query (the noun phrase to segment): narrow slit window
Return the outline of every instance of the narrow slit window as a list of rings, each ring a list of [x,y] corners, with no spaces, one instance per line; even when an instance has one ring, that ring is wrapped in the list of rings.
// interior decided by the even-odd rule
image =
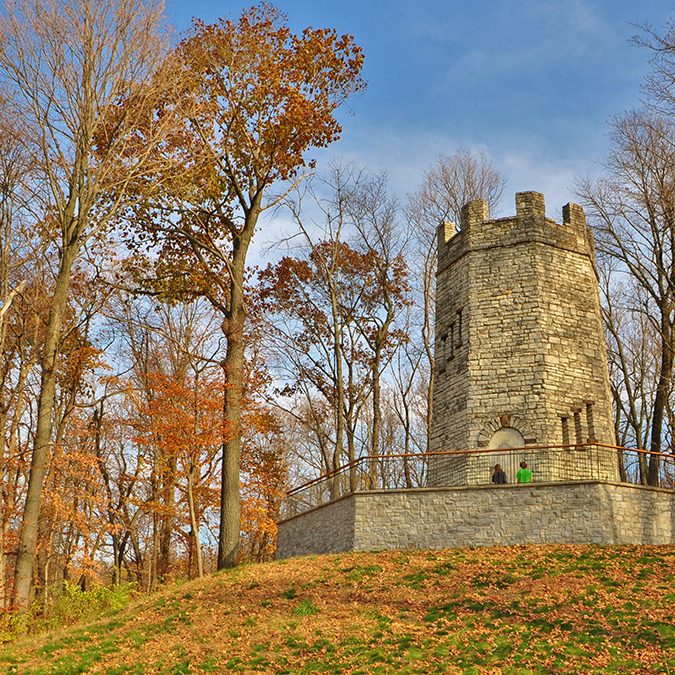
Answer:
[[[457,346],[460,347],[463,341],[463,310],[461,309],[457,311]]]
[[[586,417],[588,433],[588,442],[594,442],[597,440],[595,436],[594,422],[593,411],[593,401],[586,402]]]
[[[575,435],[577,444],[583,444],[583,437],[581,417],[581,409],[576,409],[573,411],[574,417]]]
[[[450,346],[450,352],[447,359],[451,359],[454,357],[455,343],[455,322],[451,323],[449,328]]]
[[[562,435],[562,441],[563,445],[570,445],[569,426],[569,417],[561,417]]]

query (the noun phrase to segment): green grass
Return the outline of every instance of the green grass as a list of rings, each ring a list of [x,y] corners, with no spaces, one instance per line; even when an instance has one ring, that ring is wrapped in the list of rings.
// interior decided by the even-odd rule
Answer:
[[[314,604],[311,600],[303,600],[294,607],[293,612],[296,616],[310,616],[319,612],[319,610]]]
[[[505,673],[675,673],[675,631],[672,624],[675,547],[522,546],[438,551],[407,551],[313,557],[260,565],[249,565],[173,588],[114,611],[100,621],[9,643],[0,652],[0,672],[37,673],[105,672],[110,673],[266,672],[289,673],[480,673],[499,670]]]

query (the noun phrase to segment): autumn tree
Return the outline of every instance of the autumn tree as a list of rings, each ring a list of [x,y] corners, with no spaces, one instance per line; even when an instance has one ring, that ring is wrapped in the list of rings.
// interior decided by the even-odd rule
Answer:
[[[227,384],[225,394],[225,422],[232,432],[223,445],[218,567],[234,565],[240,536],[240,474],[243,380],[245,364],[245,328],[247,311],[244,285],[248,251],[262,213],[279,202],[279,195],[268,194],[272,185],[300,180],[308,149],[325,146],[337,138],[341,129],[334,112],[347,97],[364,87],[359,75],[364,57],[349,35],[339,36],[334,30],[306,28],[299,36],[291,31],[284,16],[270,5],[262,4],[245,11],[237,21],[222,20],[210,25],[197,21],[190,35],[181,42],[170,57],[164,75],[176,78],[178,96],[157,101],[156,114],[163,119],[171,118],[176,132],[169,142],[152,147],[157,156],[172,161],[182,174],[175,180],[165,171],[161,190],[154,189],[158,176],[151,172],[136,187],[146,198],[141,208],[131,210],[130,220],[142,228],[136,231],[139,241],[154,247],[154,289],[177,296],[203,295],[222,315],[222,330],[228,344],[222,362]]]
[[[83,0],[34,2],[23,0],[6,3],[0,21],[0,81],[15,116],[33,139],[34,158],[46,187],[46,200],[33,206],[42,212],[36,217],[54,239],[57,271],[41,360],[41,382],[30,476],[15,572],[16,605],[25,609],[29,601],[42,489],[52,434],[53,408],[56,379],[58,346],[73,266],[87,240],[108,223],[119,202],[114,200],[101,207],[99,197],[114,186],[121,195],[133,174],[142,169],[142,161],[127,166],[126,176],[118,174],[111,161],[129,140],[131,113],[119,118],[115,129],[108,127],[104,144],[96,137],[103,115],[120,99],[147,82],[162,51],[160,35],[160,6],[138,0]]]
[[[0,114],[0,302],[0,352],[2,356],[0,363],[0,484],[3,494],[0,500],[0,607],[4,607],[6,599],[6,580],[5,541],[11,514],[7,513],[7,485],[8,469],[13,453],[6,435],[12,409],[17,405],[17,395],[22,387],[13,387],[13,377],[19,355],[19,345],[12,339],[10,327],[13,318],[10,312],[13,301],[26,285],[25,272],[22,268],[20,251],[25,245],[18,215],[21,208],[24,175],[29,173],[30,161],[19,130]],[[0,98],[0,113],[4,102]]]
[[[118,336],[117,345],[124,352],[117,367],[123,374],[108,379],[119,392],[106,400],[106,412],[97,413],[91,427],[101,428],[98,455],[109,506],[116,579],[123,579],[124,570],[134,578],[140,573],[142,587],[150,588],[177,575],[201,576],[210,569],[211,538],[207,535],[217,523],[219,487],[217,461],[222,440],[228,431],[223,422],[224,385],[219,360],[219,314],[203,299],[187,303],[166,304],[140,297],[122,296],[110,316],[110,331]],[[270,559],[276,543],[276,516],[286,480],[283,446],[278,422],[261,395],[270,382],[261,356],[251,349],[244,378],[242,465],[242,547],[239,559]]]
[[[352,489],[356,488],[355,458],[370,454],[369,483],[375,486],[377,479],[377,457],[382,451],[382,383],[384,374],[397,348],[406,338],[395,322],[407,303],[407,268],[403,254],[404,239],[397,236],[396,204],[386,194],[386,183],[382,177],[369,178],[352,167],[334,167],[325,180],[315,182],[289,205],[306,242],[301,249],[261,271],[259,288],[263,312],[267,320],[267,343],[274,357],[275,374],[288,386],[285,410],[310,430],[321,458],[322,471],[331,472],[348,461],[352,466],[349,478]],[[314,221],[322,238],[315,242],[306,211],[323,214],[319,222],[315,216]],[[334,494],[338,488],[337,477],[331,486]],[[310,197],[310,207],[303,204],[306,194]]]
[[[311,429],[322,455],[323,471],[330,472],[345,463],[354,461],[360,453],[357,448],[357,427],[371,387],[371,369],[357,322],[357,305],[366,283],[363,272],[369,265],[359,253],[343,242],[323,241],[312,247],[306,259],[299,257],[284,257],[280,262],[265,269],[260,276],[261,296],[269,324],[267,340],[269,348],[274,355],[275,370],[280,380],[289,384],[290,407],[297,416],[302,412],[307,416],[304,421]],[[305,404],[296,408],[295,400],[299,398]],[[352,473],[349,480],[354,483],[356,475]]]
[[[188,574],[204,572],[200,532],[203,526],[205,512],[213,507],[215,456],[223,436],[222,402],[223,386],[220,368],[211,357],[218,350],[213,310],[203,301],[170,305],[123,295],[114,306],[108,324],[126,354],[117,368],[128,371],[118,378],[119,395],[124,402],[108,412],[127,433],[122,451],[104,437],[100,454],[101,469],[111,501],[111,516],[123,529],[123,538],[112,543],[117,549],[117,577],[121,578],[121,567],[130,543],[136,557],[136,564],[145,569],[145,583],[150,587],[175,575],[182,562],[176,553],[181,545],[186,552]],[[141,545],[140,525],[148,522],[150,532],[146,546]],[[134,470],[120,473],[119,466],[125,464]],[[126,481],[133,472],[133,485]]]
[[[45,604],[51,589],[72,578],[84,589],[96,575],[98,565],[96,558],[107,532],[106,522],[102,516],[103,496],[97,469],[97,461],[92,442],[87,405],[96,372],[102,363],[102,352],[90,343],[87,323],[82,330],[72,327],[60,351],[60,364],[55,405],[54,441],[46,475],[38,536],[36,570],[37,586],[42,592],[42,598]]]
[[[213,465],[213,459],[223,437],[222,420],[222,383],[216,374],[205,370],[203,366],[191,372],[171,375],[154,374],[149,382],[152,392],[150,404],[140,411],[147,416],[149,433],[148,440],[154,447],[156,460],[153,475],[156,485],[153,491],[152,508],[156,510],[158,540],[154,553],[157,558],[156,573],[159,580],[165,581],[175,569],[172,538],[179,532],[186,542],[189,575],[194,568],[200,578],[204,570],[200,529],[203,525],[203,514],[209,502],[199,497],[204,491],[203,474],[209,475],[205,468]]]
[[[107,526],[101,514],[102,492],[96,468],[96,455],[92,448],[89,419],[98,394],[97,383],[99,375],[107,369],[100,348],[93,344],[96,332],[93,327],[107,301],[108,290],[96,283],[87,270],[78,265],[73,271],[59,345],[53,413],[53,440],[46,467],[37,542],[35,570],[35,588],[41,592],[40,599],[45,602],[53,590],[73,575],[85,588],[93,578],[98,565],[94,561],[106,536]],[[15,330],[26,359],[32,350],[38,357],[49,309],[52,270],[48,269],[41,278],[28,284],[20,299],[21,314],[13,315],[12,334]],[[24,393],[26,411],[23,415],[22,425],[26,430],[26,440],[31,439],[30,420],[36,409],[39,387],[38,358],[33,358],[35,363],[30,383],[35,389]],[[39,328],[34,336],[27,329],[31,323]],[[24,458],[31,455],[24,449]]]
[[[43,328],[49,311],[47,290],[50,279],[48,271],[44,270],[40,257],[31,257],[31,262],[21,265],[21,277],[27,282],[21,292],[16,294],[3,319],[3,334],[0,389],[0,431],[2,435],[0,477],[2,493],[1,526],[3,543],[12,551],[16,549],[17,541],[16,525],[20,520],[24,499],[24,489],[27,476],[26,459],[30,456],[29,447],[32,432],[30,423],[34,416],[34,407],[39,381],[38,365],[44,334]],[[10,593],[5,593],[5,600],[10,604],[12,599]],[[10,568],[6,568],[7,574],[14,571]],[[1,580],[7,581],[4,574]]]

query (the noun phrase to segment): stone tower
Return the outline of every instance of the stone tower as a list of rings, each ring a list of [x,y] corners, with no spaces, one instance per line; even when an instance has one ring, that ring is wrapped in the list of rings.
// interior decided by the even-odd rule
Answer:
[[[590,448],[583,452],[540,450],[541,446],[571,446],[588,442],[615,443],[605,341],[601,319],[593,242],[582,207],[571,203],[563,207],[562,225],[545,216],[544,195],[534,192],[516,193],[516,216],[490,220],[486,201],[476,200],[463,206],[459,231],[450,223],[439,227],[436,314],[436,362],[432,451],[494,449],[496,454],[433,458],[429,466],[429,485],[484,483],[490,465],[501,461],[498,449],[533,446],[517,456],[529,462],[537,481],[584,478],[590,461],[608,481],[618,479],[618,469],[613,453]],[[516,456],[503,454],[503,461],[515,461]],[[509,481],[517,468],[511,463]]]

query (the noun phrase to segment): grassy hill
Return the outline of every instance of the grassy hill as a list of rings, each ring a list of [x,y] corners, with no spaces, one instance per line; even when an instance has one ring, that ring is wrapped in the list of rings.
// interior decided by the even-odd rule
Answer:
[[[436,551],[403,551],[311,557],[237,568],[202,580],[177,585],[160,594],[139,600],[125,610],[101,618],[99,622],[6,645],[0,652],[0,671],[24,673],[196,673],[207,672],[472,673],[505,672],[675,673],[675,547],[520,546]]]

